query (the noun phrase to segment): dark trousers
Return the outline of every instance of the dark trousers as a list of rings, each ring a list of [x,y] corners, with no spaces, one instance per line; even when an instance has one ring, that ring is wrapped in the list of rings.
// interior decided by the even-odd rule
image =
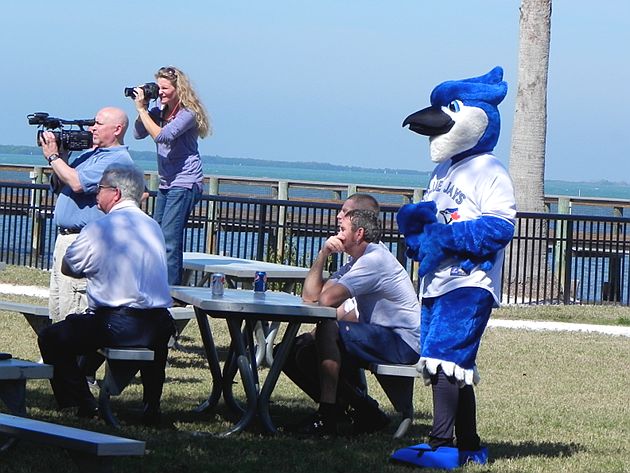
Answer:
[[[319,403],[320,393],[319,367],[320,359],[314,337],[309,333],[297,337],[283,367],[283,372],[314,401]],[[347,407],[349,403],[355,407],[360,406],[367,397],[367,388],[365,384],[365,378],[358,363],[351,357],[342,354],[342,359],[338,390],[338,406]]]
[[[168,342],[171,335],[175,333],[174,323],[167,309],[102,308],[85,314],[71,314],[65,320],[51,325],[40,333],[38,341],[43,361],[54,366],[54,373],[51,383],[54,394],[60,407],[82,406],[87,407],[95,406],[96,402],[87,385],[85,378],[86,373],[81,369],[77,361],[78,355],[91,355],[100,347],[140,347],[152,349],[155,353],[154,362],[148,363],[141,371],[144,392],[143,399],[145,406],[151,409],[158,409],[165,376],[165,368],[168,352]]]
[[[471,385],[460,387],[458,382],[454,377],[445,375],[440,367],[437,373],[431,377],[431,381],[433,393],[433,425],[430,435],[429,443],[434,448],[441,446],[452,446],[454,434],[457,439],[457,449],[474,451],[480,449],[480,439],[477,433],[476,422],[476,403],[474,391]]]

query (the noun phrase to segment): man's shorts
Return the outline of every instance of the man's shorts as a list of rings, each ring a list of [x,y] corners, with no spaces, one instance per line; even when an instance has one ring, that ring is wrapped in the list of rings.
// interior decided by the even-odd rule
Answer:
[[[344,350],[350,355],[362,361],[369,363],[400,364],[414,364],[419,360],[419,356],[393,329],[374,324],[358,323],[339,321],[339,335]]]

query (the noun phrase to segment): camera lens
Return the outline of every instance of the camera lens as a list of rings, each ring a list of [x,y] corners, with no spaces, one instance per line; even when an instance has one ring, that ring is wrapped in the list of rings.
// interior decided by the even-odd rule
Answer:
[[[124,89],[124,96],[126,97],[130,97],[135,98],[135,94],[136,95],[133,87],[128,87]]]
[[[145,95],[145,98],[149,100],[154,100],[158,98],[159,96],[159,87],[156,83],[152,82],[148,83],[146,83],[143,87],[143,91]]]

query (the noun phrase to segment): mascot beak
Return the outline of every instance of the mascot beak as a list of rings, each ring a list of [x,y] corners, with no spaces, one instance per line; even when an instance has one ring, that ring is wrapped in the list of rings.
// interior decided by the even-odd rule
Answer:
[[[410,130],[421,135],[434,136],[448,133],[455,123],[448,114],[444,112],[438,107],[429,107],[409,115],[404,121],[402,125],[404,127],[408,125]]]

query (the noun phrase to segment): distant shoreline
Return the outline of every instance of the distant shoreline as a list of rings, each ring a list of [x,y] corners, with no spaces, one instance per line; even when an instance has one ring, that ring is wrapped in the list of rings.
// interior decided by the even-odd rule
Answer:
[[[204,165],[254,166],[258,167],[273,166],[292,167],[306,170],[310,169],[349,172],[359,172],[379,174],[393,174],[413,176],[418,176],[421,181],[427,180],[432,172],[407,169],[391,168],[374,168],[346,165],[341,165],[322,162],[316,162],[268,160],[252,158],[225,157],[216,155],[201,155]],[[605,179],[589,181],[580,180],[576,181],[553,179],[545,179],[545,184],[552,184],[552,187],[567,185],[610,186],[630,187],[630,183],[623,181],[612,181]],[[0,154],[13,155],[41,155],[40,147],[20,145],[0,145]],[[138,151],[130,149],[130,153],[134,160],[142,162],[155,162],[155,151]]]
[[[201,155],[203,163],[214,164],[249,165],[260,166],[270,165],[279,166],[291,166],[303,169],[323,169],[343,171],[355,171],[381,173],[390,173],[405,174],[425,176],[431,172],[406,169],[388,168],[372,168],[346,165],[342,165],[320,162],[298,162],[267,160],[251,158],[245,158],[225,157],[214,155]],[[41,155],[41,149],[35,146],[0,145],[0,154],[17,155]],[[150,160],[155,160],[155,151],[137,151],[129,149],[130,153],[135,160],[143,161]]]

